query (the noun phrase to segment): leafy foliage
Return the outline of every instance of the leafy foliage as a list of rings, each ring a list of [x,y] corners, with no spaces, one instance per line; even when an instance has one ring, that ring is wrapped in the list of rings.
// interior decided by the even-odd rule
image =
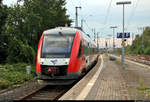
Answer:
[[[5,62],[6,58],[8,54],[7,53],[7,49],[8,47],[6,43],[8,40],[7,41],[7,36],[5,36],[3,32],[4,32],[5,28],[4,30],[4,25],[5,25],[8,13],[7,14],[8,9],[7,6],[1,4],[2,1],[0,1],[0,62]]]
[[[10,7],[6,7],[8,6],[2,4],[2,0],[0,0],[0,63],[5,63],[5,65],[0,65],[0,89],[3,89],[13,87],[22,84],[27,81],[34,80],[36,75],[35,70],[35,60],[37,45],[41,35],[44,30],[52,28],[59,26],[63,26],[66,24],[70,24],[71,22],[68,15],[66,15],[65,0],[16,0],[18,1],[16,5]],[[32,67],[32,71],[30,75],[26,74],[26,68],[24,68],[28,65],[24,63],[29,63],[33,64]],[[20,5],[20,2],[24,3],[22,4],[24,5]]]
[[[70,20],[68,15],[66,15],[65,0],[44,0],[44,3],[43,0],[18,0],[18,3],[12,7],[8,7],[2,4],[0,6],[0,10],[4,11],[0,13],[0,48],[3,50],[0,50],[0,64],[3,60],[3,62],[16,63],[20,62],[33,63],[35,59],[35,54],[37,47],[38,42],[44,30],[53,28],[59,26],[64,26],[65,24],[69,24],[73,21]],[[23,5],[20,5],[20,2],[23,2]]]
[[[10,45],[8,51],[8,58],[7,58],[9,63],[18,63],[19,62],[32,63],[34,60],[33,61],[35,53],[32,47],[27,44],[23,44],[23,42],[19,40],[16,39],[16,37],[14,37],[13,40],[10,41]]]
[[[132,46],[128,46],[126,47],[126,51],[127,53],[138,54],[146,54],[150,55],[150,39],[149,41],[150,37],[150,27],[146,27],[146,28],[141,36],[137,35],[134,41],[133,42]],[[142,41],[143,38],[143,43]]]
[[[8,64],[4,65],[0,65],[0,89],[11,88],[12,86],[12,88],[19,85],[23,84],[24,82],[34,80],[35,78],[36,73],[35,72],[35,67],[36,66],[32,65],[32,69],[31,74],[26,74],[26,68],[27,64],[23,63],[19,63],[17,64],[10,65]]]

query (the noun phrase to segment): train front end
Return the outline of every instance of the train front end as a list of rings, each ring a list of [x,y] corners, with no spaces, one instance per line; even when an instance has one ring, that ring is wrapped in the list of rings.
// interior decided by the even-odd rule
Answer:
[[[76,34],[76,30],[74,30],[70,29],[70,30],[62,28],[55,28],[55,29],[44,31],[39,42],[37,53],[36,71],[38,76],[39,82],[43,82],[49,84],[55,84],[53,85],[59,84],[57,85],[64,84],[69,84],[71,83],[79,77],[79,74],[77,73],[68,73],[69,67],[71,63],[70,62],[70,58],[73,44],[75,35]]]

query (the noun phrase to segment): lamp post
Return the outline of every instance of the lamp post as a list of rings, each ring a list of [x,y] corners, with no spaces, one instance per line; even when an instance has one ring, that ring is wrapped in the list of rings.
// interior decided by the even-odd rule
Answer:
[[[124,2],[118,2],[115,4],[119,5],[123,5],[123,27],[122,30],[123,28],[122,39],[122,43],[124,43],[124,8],[125,4],[131,4],[131,1],[126,1]],[[122,46],[122,68],[125,69],[124,58],[124,46]]]
[[[76,14],[76,18],[75,27],[78,27],[78,8],[82,9],[81,8],[81,6],[77,7],[75,7],[76,11],[75,16]]]
[[[115,28],[117,28],[117,26],[112,26],[109,28],[113,29],[113,52],[115,48],[115,40],[114,40]]]

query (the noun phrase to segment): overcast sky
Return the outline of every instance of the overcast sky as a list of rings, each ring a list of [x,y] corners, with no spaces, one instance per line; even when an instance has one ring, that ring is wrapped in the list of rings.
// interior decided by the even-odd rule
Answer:
[[[116,5],[116,1],[117,2],[121,0],[67,0],[67,4],[66,6],[68,10],[68,12],[67,12],[71,17],[73,20],[75,17],[75,6],[81,6],[82,8],[83,9],[79,10],[79,17],[80,19],[85,18],[87,25],[88,23],[89,28],[96,28],[96,31],[101,33],[103,36],[107,35],[112,34],[112,29],[110,29],[110,26],[117,26],[119,27],[115,30],[119,32],[122,31],[122,6],[120,5]],[[138,27],[149,26],[150,26],[150,0],[131,0],[132,4],[130,5],[126,5],[125,8],[125,27],[128,32],[138,33]],[[84,28],[87,29],[89,29],[88,28],[84,22]],[[126,0],[122,0],[120,1],[124,1]],[[93,16],[88,16],[91,15]],[[109,6],[110,5],[112,6]]]
[[[110,29],[110,26],[116,26],[119,28],[115,29],[115,32],[121,32],[122,30],[122,5],[116,5],[116,2],[121,1],[130,1],[128,0],[66,0],[67,4],[66,5],[67,10],[67,14],[71,16],[69,17],[74,20],[75,18],[75,8],[76,6],[80,6],[82,7],[81,11],[80,9],[78,10],[79,14],[79,27],[80,25],[81,19],[87,20],[84,23],[84,27],[83,27],[86,33],[89,33],[93,37],[92,28],[95,28],[97,33],[98,32],[99,32],[101,37],[107,38],[108,36],[106,35],[112,35],[112,29]],[[125,30],[128,32],[135,33],[133,34],[141,33],[142,31],[137,29],[140,27],[150,26],[150,0],[129,0],[133,3],[130,5],[125,5]],[[9,4],[7,5],[15,4],[17,0],[4,0],[4,4]],[[75,25],[73,21],[72,26],[74,26]]]

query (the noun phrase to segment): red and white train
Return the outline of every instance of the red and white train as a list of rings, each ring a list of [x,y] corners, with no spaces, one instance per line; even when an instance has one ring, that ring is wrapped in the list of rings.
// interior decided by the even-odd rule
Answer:
[[[96,45],[93,40],[83,32],[80,30],[75,28],[65,27],[58,27],[56,28],[44,31],[40,39],[38,46],[37,55],[36,68],[36,72],[38,76],[39,82],[45,82],[49,84],[69,84],[76,80],[85,73],[85,72],[93,63],[97,61],[98,55],[97,57],[97,52]]]

